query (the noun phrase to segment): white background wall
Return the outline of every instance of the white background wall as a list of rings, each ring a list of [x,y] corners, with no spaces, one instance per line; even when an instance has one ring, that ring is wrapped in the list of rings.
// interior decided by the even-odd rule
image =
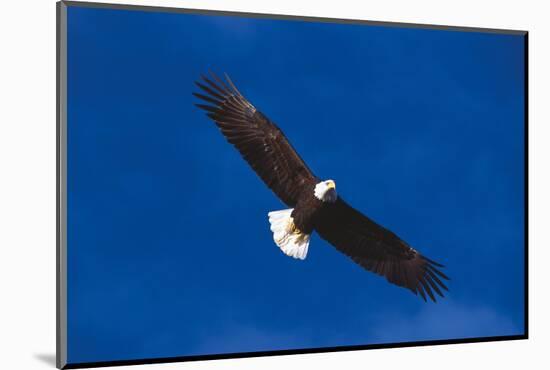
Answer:
[[[53,368],[55,348],[55,0],[50,0],[2,1],[0,31],[0,298],[0,369],[28,369]],[[546,354],[550,351],[549,318],[550,314],[548,274],[550,259],[550,244],[547,219],[550,157],[547,143],[550,124],[548,87],[550,63],[550,23],[544,1],[430,0],[366,1],[244,0],[160,1],[112,0],[111,2],[136,4],[344,18],[497,28],[525,29],[530,31],[530,187],[530,339],[525,341],[473,344],[306,355],[139,366],[131,369],[272,369],[302,367],[361,369],[408,367],[428,369],[497,368],[504,369],[539,368],[549,365]]]

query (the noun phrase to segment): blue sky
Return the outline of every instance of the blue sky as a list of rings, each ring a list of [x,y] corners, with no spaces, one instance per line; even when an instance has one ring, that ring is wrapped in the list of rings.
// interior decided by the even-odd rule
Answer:
[[[69,7],[68,18],[68,356],[69,363],[426,340],[522,334],[524,318],[523,144],[524,44],[522,36],[449,31],[97,9]],[[306,261],[297,261],[282,254],[273,242],[267,218],[268,211],[285,208],[223,138],[217,129],[193,104],[194,80],[209,69],[227,73],[252,103],[278,124],[318,177],[335,179],[340,192],[350,204],[393,231],[429,257],[447,265],[445,272],[452,278],[448,297],[432,305],[364,270],[315,235]]]

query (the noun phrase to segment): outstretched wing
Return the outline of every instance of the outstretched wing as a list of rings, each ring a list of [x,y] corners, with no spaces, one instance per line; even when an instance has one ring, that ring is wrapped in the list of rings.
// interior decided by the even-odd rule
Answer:
[[[449,278],[438,269],[443,266],[423,256],[411,247],[392,232],[380,226],[350,206],[346,202],[339,198],[334,204],[327,204],[318,222],[316,230],[322,238],[326,240],[365,269],[386,277],[388,281],[399,286],[409,289],[414,293],[419,293],[425,301],[427,295],[435,302],[434,291],[443,298],[441,289],[449,290],[441,280]]]
[[[315,177],[304,162],[296,152],[280,129],[257,109],[240,93],[227,75],[225,75],[226,83],[213,74],[211,78],[202,75],[202,82],[195,82],[204,94],[198,93],[192,94],[210,104],[195,104],[206,111],[208,116],[214,121],[228,141],[235,146],[244,158],[266,184],[284,203],[293,208],[296,204],[300,193],[305,186],[315,182]]]

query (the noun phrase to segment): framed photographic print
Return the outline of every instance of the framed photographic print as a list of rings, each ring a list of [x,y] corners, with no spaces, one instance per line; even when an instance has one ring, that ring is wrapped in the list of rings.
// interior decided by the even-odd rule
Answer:
[[[69,368],[518,339],[527,339],[527,31],[470,28],[62,1],[58,3],[58,253],[57,366]]]

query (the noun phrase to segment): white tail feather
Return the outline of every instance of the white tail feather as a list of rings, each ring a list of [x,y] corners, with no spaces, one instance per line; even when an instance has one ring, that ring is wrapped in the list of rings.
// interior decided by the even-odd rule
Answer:
[[[270,223],[274,241],[286,255],[302,260],[306,258],[308,250],[310,235],[303,233],[295,227],[291,214],[294,209],[284,209],[286,210],[273,211],[268,213]]]

